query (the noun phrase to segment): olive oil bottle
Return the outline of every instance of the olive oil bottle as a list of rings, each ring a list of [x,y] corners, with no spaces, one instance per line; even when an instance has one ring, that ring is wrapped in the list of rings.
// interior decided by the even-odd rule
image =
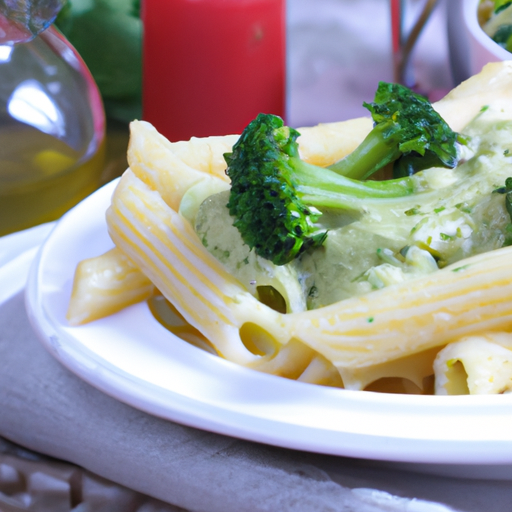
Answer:
[[[0,45],[0,236],[56,219],[100,186],[104,163],[105,135],[105,116],[99,91],[89,71],[78,54],[62,35],[52,26],[29,42],[12,45]]]

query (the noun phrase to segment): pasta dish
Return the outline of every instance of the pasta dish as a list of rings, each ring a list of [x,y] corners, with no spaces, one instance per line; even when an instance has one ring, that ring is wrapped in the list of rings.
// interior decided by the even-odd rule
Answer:
[[[117,185],[105,218],[115,249],[82,262],[77,267],[68,313],[69,322],[76,326],[108,315],[147,299],[156,317],[180,337],[237,364],[256,370],[306,382],[349,389],[411,393],[464,394],[506,393],[512,389],[512,205],[512,129],[512,62],[491,64],[432,106],[459,138],[457,165],[433,165],[388,181],[385,175],[387,166],[371,177],[350,179],[375,194],[362,207],[352,204],[338,212],[329,205],[309,208],[306,225],[316,230],[304,248],[276,263],[243,240],[229,204],[235,185],[233,162],[244,136],[206,137],[171,143],[144,121],[132,121],[128,157],[129,167]],[[332,167],[354,152],[376,124],[370,117],[297,129],[298,153],[307,166]],[[388,197],[380,196],[383,183],[402,188]],[[259,208],[251,209],[255,227],[261,225]]]

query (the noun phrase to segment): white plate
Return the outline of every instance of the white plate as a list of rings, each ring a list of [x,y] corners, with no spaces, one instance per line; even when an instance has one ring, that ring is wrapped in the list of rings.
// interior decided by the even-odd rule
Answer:
[[[56,358],[81,378],[108,394],[148,413],[205,430],[278,446],[316,452],[377,460],[412,463],[494,465],[510,472],[512,461],[512,395],[444,397],[382,394],[335,389],[300,383],[246,369],[201,351],[171,334],[153,319],[146,304],[142,303],[108,318],[79,327],[69,327],[65,318],[75,266],[81,259],[101,254],[112,247],[103,218],[115,184],[111,183],[88,198],[63,217],[45,243],[33,264],[27,287],[27,304],[31,320],[43,343]]]
[[[53,227],[53,223],[47,223],[23,231],[0,237],[0,306],[6,301],[24,289],[26,283],[28,271],[40,245],[48,235]]]

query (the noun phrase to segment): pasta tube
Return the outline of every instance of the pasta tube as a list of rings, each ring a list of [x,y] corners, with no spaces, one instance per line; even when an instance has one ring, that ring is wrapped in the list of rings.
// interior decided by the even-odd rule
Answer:
[[[71,325],[78,325],[111,315],[131,305],[149,298],[154,293],[154,285],[127,257],[120,249],[115,248],[102,255],[81,261],[76,268],[71,296],[67,314],[67,319]]]
[[[440,347],[463,336],[482,332],[511,329],[512,325],[512,247],[507,247],[467,259],[425,276],[372,292],[365,296],[348,299],[323,308],[292,315],[293,335],[331,361],[339,370],[346,387],[361,389],[367,383],[362,380],[361,370],[435,347]]]
[[[468,336],[450,344],[439,352],[433,366],[435,373],[435,393],[441,395],[472,394],[494,394],[512,391],[512,333],[495,333],[485,333],[475,336]]]
[[[224,173],[225,167],[220,164],[219,160],[223,152],[228,151],[235,141],[227,137],[196,139],[188,143],[171,143],[150,124],[142,121],[133,121],[130,126],[131,133],[127,156],[130,168],[136,176],[152,188],[159,190],[162,197],[167,204],[177,212],[183,195],[198,182],[206,180],[213,182],[212,187],[219,181],[228,183],[228,179]],[[191,155],[196,155],[193,159]]]
[[[195,327],[209,340],[220,355],[235,362],[245,365],[260,358],[243,343],[257,347],[264,353],[270,353],[289,340],[283,316],[261,303],[242,287],[202,245],[190,224],[164,202],[159,194],[149,188],[128,169],[123,176],[112,198],[112,204],[107,213],[107,223],[111,237],[117,246],[135,262],[139,267],[190,324]]]

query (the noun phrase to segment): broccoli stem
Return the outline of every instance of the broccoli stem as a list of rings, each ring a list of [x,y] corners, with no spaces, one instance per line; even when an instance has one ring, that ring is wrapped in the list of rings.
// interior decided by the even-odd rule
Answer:
[[[362,181],[346,177],[328,169],[309,164],[297,157],[290,157],[289,162],[292,172],[289,177],[294,186],[295,192],[305,204],[317,207],[325,207],[343,210],[362,209],[368,199],[393,199],[408,196],[415,192],[415,185],[411,178],[407,177],[393,180],[379,181]]]
[[[398,144],[394,137],[389,139],[387,136],[389,128],[387,124],[383,123],[375,126],[372,131],[368,134],[360,145],[351,153],[328,168],[333,171],[349,178],[357,180],[362,180],[367,178],[380,169],[399,158],[401,152],[398,147]]]

